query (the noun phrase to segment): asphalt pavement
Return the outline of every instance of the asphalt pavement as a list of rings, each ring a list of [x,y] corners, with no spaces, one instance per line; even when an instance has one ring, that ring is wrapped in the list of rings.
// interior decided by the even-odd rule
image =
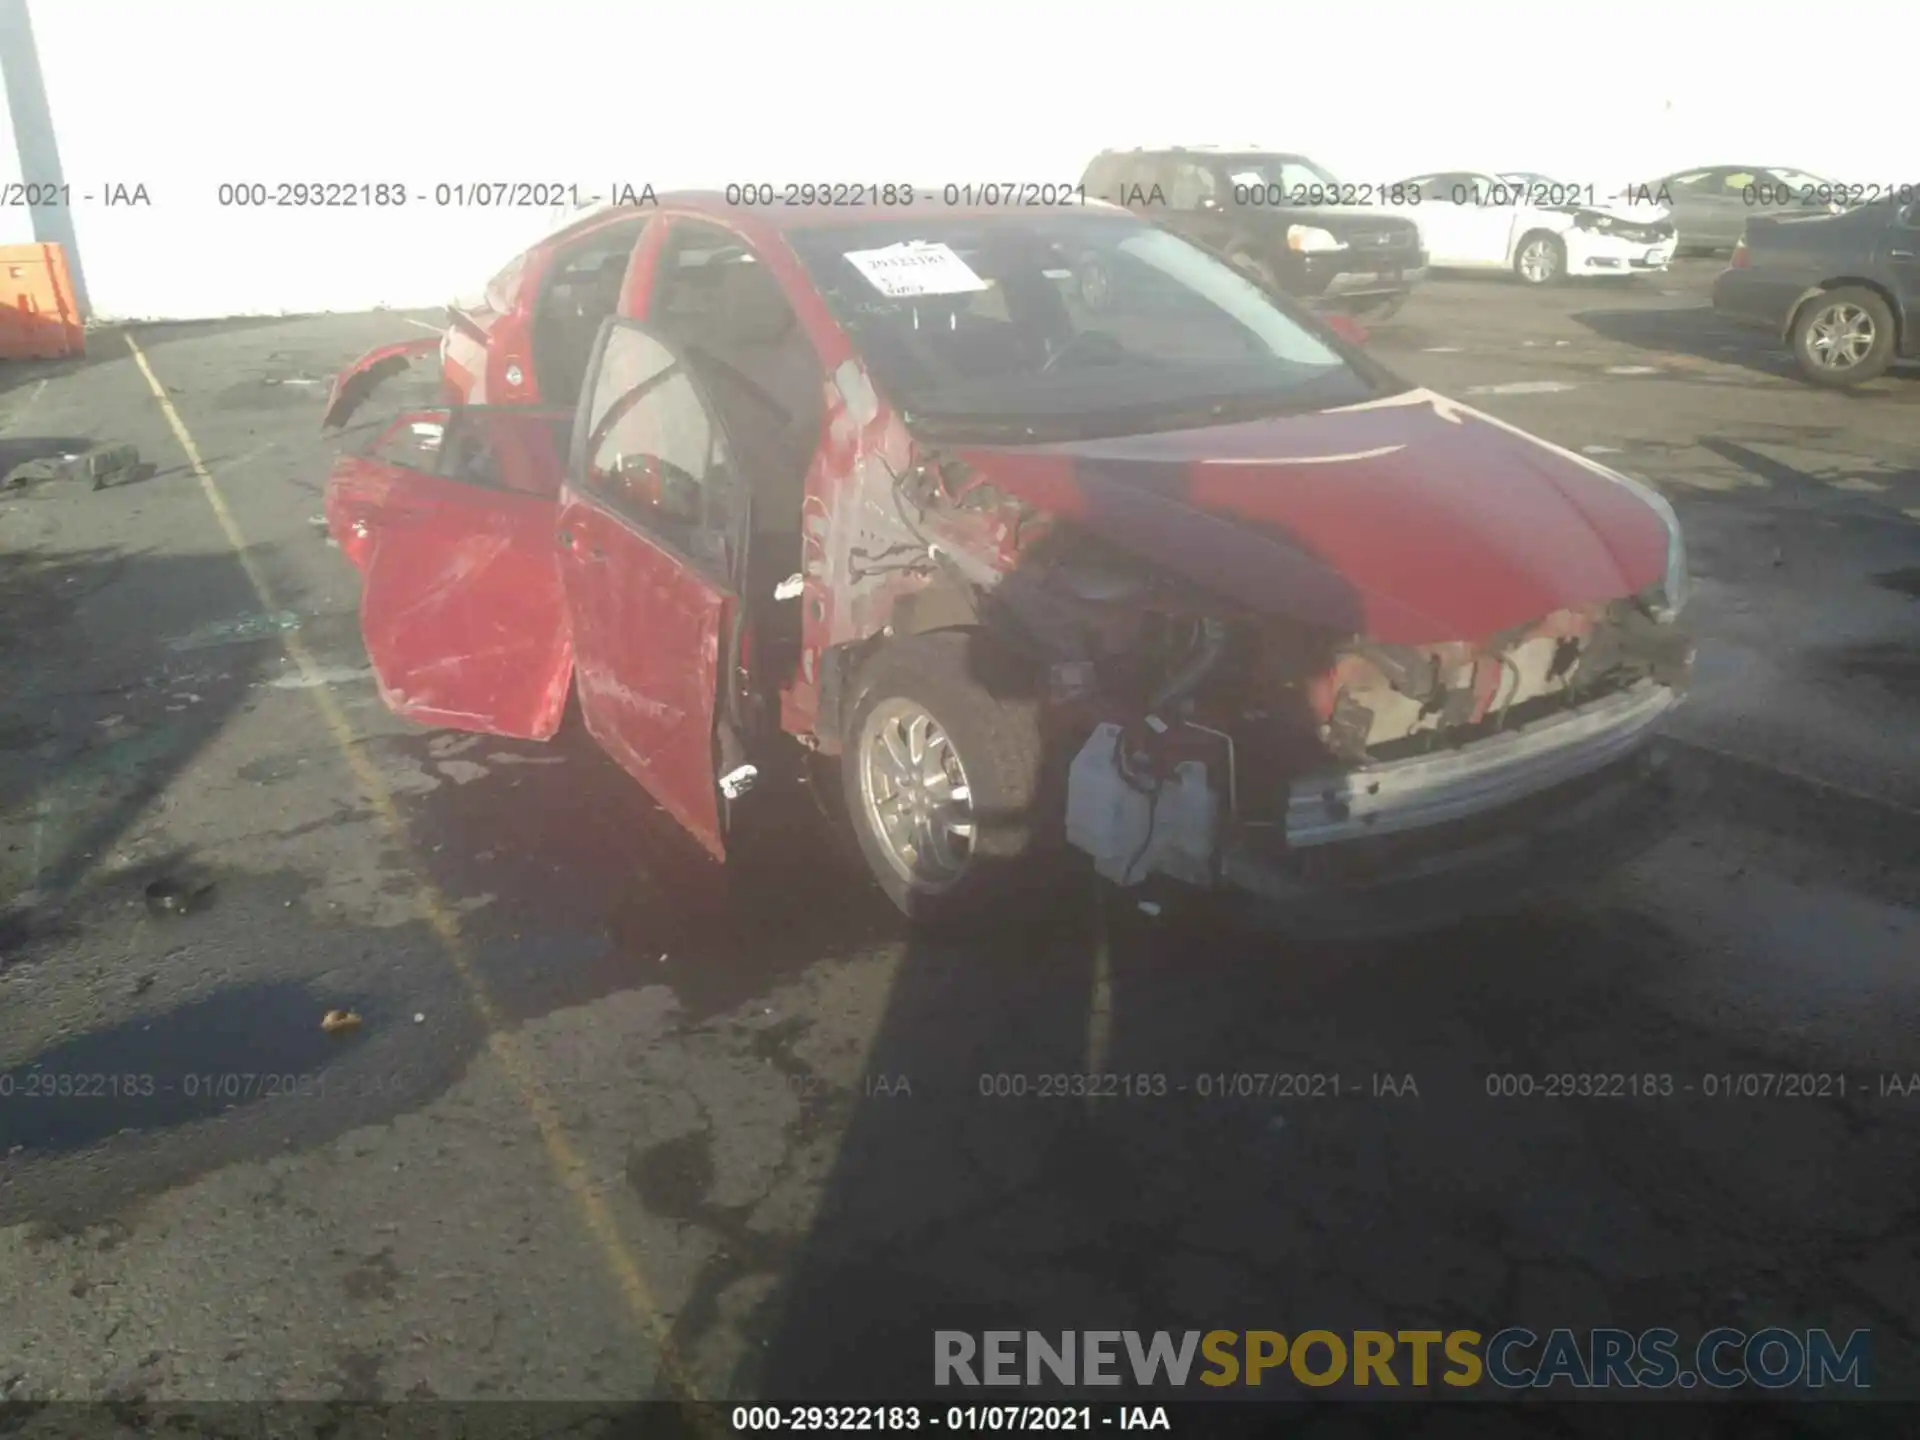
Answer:
[[[1920,1398],[1920,744],[1920,373],[1899,372],[1849,396],[1804,387],[1763,339],[1722,327],[1704,306],[1711,266],[1691,263],[1658,282],[1524,291],[1502,280],[1432,280],[1371,345],[1404,374],[1654,483],[1679,507],[1691,541],[1700,680],[1673,730],[1705,788],[1677,835],[1568,899],[1403,942],[1307,947],[1077,884],[1042,899],[1029,923],[961,943],[909,938],[815,816],[797,815],[732,874],[713,868],[612,764],[570,734],[547,746],[417,730],[382,708],[358,638],[355,576],[316,523],[333,442],[316,429],[328,377],[369,345],[426,333],[434,317],[396,313],[155,326],[93,336],[86,363],[0,371],[0,459],[66,436],[134,443],[149,471],[98,490],[49,482],[0,493],[0,1076],[0,1399],[911,1398],[928,1392],[933,1329],[1674,1327],[1872,1329],[1876,1394]],[[1498,1097],[1499,1076],[1577,1072],[1673,1076],[1666,1099]],[[1041,1098],[1049,1075],[1143,1076],[1137,1096]],[[1833,1076],[1816,1098],[1723,1094],[1741,1075]],[[1264,1076],[1339,1076],[1339,1098],[1285,1099]],[[162,878],[199,903],[156,915],[143,892]]]

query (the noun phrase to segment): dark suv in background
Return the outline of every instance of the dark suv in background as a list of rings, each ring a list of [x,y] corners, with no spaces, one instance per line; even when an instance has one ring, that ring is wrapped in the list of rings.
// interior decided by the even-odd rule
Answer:
[[[1086,196],[1122,205],[1220,253],[1259,283],[1322,306],[1377,320],[1397,311],[1425,272],[1426,258],[1415,223],[1377,208],[1388,198],[1367,193],[1371,187],[1343,184],[1303,155],[1259,149],[1177,148],[1101,152],[1086,169],[1082,182]],[[1105,277],[1093,271],[1080,277],[1083,300],[1097,306]]]

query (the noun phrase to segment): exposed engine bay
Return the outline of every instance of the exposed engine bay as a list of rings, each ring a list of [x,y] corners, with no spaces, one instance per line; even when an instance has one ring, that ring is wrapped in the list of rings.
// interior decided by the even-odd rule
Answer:
[[[1684,691],[1692,666],[1692,643],[1649,604],[1630,597],[1563,609],[1493,635],[1421,645],[1388,645],[1285,617],[1252,613],[1006,494],[952,461],[902,478],[902,489],[930,529],[962,542],[937,555],[941,572],[969,590],[968,604],[988,628],[1032,657],[1061,744],[1078,749],[1068,776],[1067,838],[1115,882],[1134,885],[1155,872],[1205,887],[1220,883],[1223,851],[1249,835],[1281,854],[1462,820],[1575,780],[1631,751]]]

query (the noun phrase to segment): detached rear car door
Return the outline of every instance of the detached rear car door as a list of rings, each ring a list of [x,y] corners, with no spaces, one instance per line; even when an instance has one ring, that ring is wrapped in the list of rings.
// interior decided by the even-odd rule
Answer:
[[[715,723],[746,644],[738,581],[746,562],[749,499],[715,409],[680,350],[637,322],[613,319],[603,326],[580,406],[558,525],[559,554],[572,617],[576,675],[583,720],[600,745],[716,858],[724,858],[725,823],[717,783],[720,744]]]
[[[530,739],[549,739],[559,726],[572,670],[571,632],[553,538],[565,438],[573,417],[536,409],[465,407],[413,411],[394,420],[362,452],[341,458],[327,484],[326,511],[330,532],[362,575],[361,629],[382,697],[394,712],[423,724]]]

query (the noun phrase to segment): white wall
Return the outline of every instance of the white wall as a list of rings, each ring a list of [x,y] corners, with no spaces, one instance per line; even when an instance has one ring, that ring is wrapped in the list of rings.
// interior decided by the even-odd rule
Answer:
[[[29,0],[63,161],[76,195],[116,181],[147,186],[149,209],[79,203],[75,221],[94,309],[99,316],[172,318],[434,304],[473,287],[555,218],[546,212],[439,209],[413,201],[400,210],[239,210],[215,204],[221,181],[402,181],[417,194],[445,181],[542,180],[711,187],[758,179],[1074,179],[1103,145],[1255,142],[1307,151],[1349,180],[1388,180],[1438,166],[1533,169],[1609,187],[1691,164],[1776,162],[1863,181],[1914,180],[1912,87],[1874,59],[1920,28],[1910,0],[1831,0],[1815,13],[1796,5],[1453,3],[1334,5],[977,0],[969,5],[857,0],[816,7],[771,0],[522,0]],[[0,180],[14,158],[0,145]]]

